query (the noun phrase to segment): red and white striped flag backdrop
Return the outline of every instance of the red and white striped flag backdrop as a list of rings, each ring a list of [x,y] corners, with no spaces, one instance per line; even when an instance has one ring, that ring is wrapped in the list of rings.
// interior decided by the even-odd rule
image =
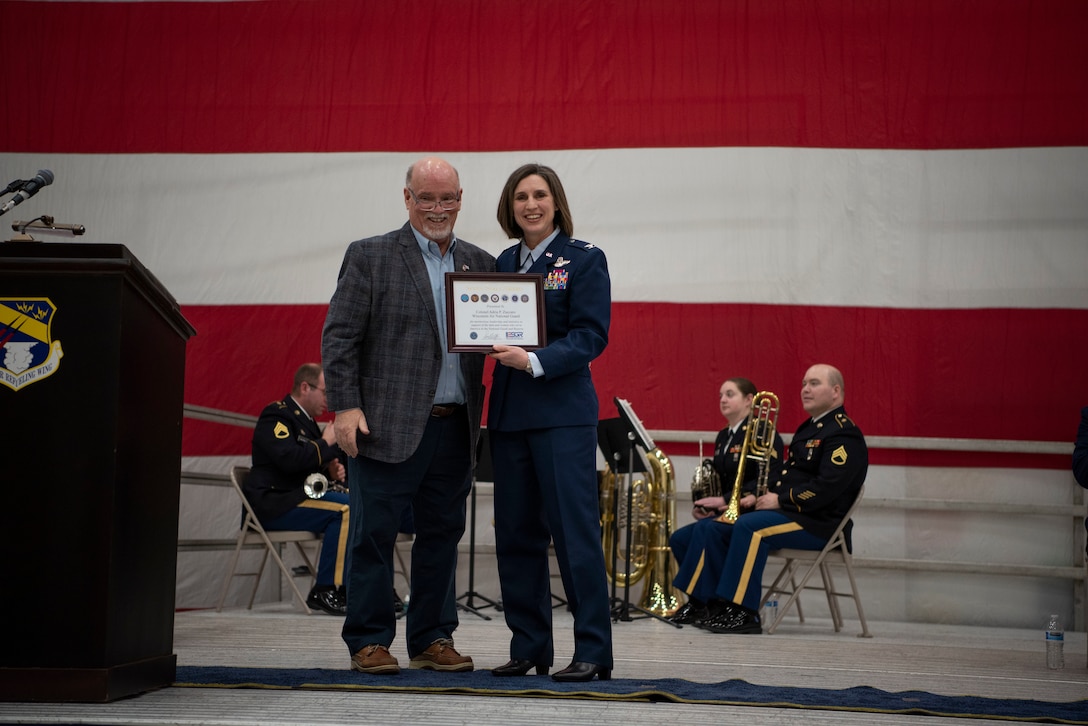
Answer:
[[[776,1],[560,0],[538,5],[494,0],[398,3],[285,0],[244,2],[0,2],[0,42],[5,58],[0,134],[0,172],[14,179],[52,168],[57,181],[4,220],[47,214],[88,227],[87,241],[124,243],[164,282],[198,332],[187,348],[186,402],[250,414],[286,392],[297,364],[318,358],[321,325],[346,243],[398,227],[406,218],[401,193],[406,166],[422,154],[439,153],[459,167],[466,195],[457,233],[496,253],[507,245],[493,216],[505,175],[526,160],[554,165],[568,188],[578,237],[598,244],[609,256],[615,305],[610,347],[593,368],[605,416],[614,415],[613,396],[628,398],[649,429],[717,430],[716,392],[722,378],[744,374],[783,398],[782,428],[789,431],[804,417],[797,393],[805,366],[820,361],[837,364],[847,377],[848,410],[869,435],[1071,441],[1088,390],[1088,4],[1080,0],[780,0]],[[877,464],[1068,467],[1066,458],[877,451]],[[247,454],[250,434],[240,429],[186,419],[183,452],[188,456]]]

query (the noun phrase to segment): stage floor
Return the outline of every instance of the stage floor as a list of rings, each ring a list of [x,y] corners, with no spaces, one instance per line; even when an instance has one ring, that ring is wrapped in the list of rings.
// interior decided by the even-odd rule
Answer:
[[[847,615],[844,631],[835,634],[828,619],[807,619],[803,625],[791,614],[774,635],[746,636],[713,635],[689,626],[681,629],[645,617],[614,623],[615,678],[680,678],[703,683],[740,679],[756,684],[831,689],[868,686],[889,692],[917,690],[943,695],[1069,702],[1088,698],[1088,644],[1084,633],[1066,633],[1064,671],[1046,669],[1043,631],[871,622],[872,639],[859,638],[860,626]],[[599,724],[603,723],[711,725],[742,723],[751,726],[775,724],[995,724],[1009,721],[752,706],[714,706],[680,703],[607,702],[569,699],[390,693],[356,693],[198,688],[167,688],[108,704],[0,703],[0,722],[52,724],[174,724],[216,726],[307,724]],[[339,635],[341,619],[321,614],[304,616],[287,601],[246,610],[181,612],[176,614],[174,648],[179,665],[347,669],[349,657]],[[491,621],[463,611],[455,639],[459,651],[473,657],[478,670],[499,665],[508,658],[508,633],[501,614],[490,608],[482,610]],[[571,616],[564,608],[554,610],[557,668],[566,665],[572,655]],[[400,635],[390,649],[406,668],[408,657]]]

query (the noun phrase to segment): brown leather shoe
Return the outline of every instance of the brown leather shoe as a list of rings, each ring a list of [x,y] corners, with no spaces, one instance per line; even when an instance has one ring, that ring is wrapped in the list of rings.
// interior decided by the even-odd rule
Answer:
[[[375,644],[371,644],[353,654],[351,661],[351,670],[373,674],[400,674],[399,664],[396,658],[390,654],[386,646]]]
[[[474,667],[471,657],[461,655],[454,647],[453,639],[437,639],[426,650],[410,659],[409,667],[413,669],[426,669],[449,672],[467,672],[472,671]]]

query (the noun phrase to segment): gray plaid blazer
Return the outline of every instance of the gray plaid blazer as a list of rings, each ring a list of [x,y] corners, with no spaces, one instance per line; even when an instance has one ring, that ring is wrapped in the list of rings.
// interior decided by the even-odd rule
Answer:
[[[441,348],[438,326],[446,323],[438,320],[426,267],[411,227],[407,223],[400,229],[380,236],[354,241],[347,249],[322,334],[322,361],[330,410],[337,411],[361,407],[372,434],[358,437],[360,455],[393,464],[407,459],[418,447],[429,417],[440,372]],[[460,360],[466,387],[466,401],[472,433],[472,452],[474,457],[484,401],[483,370],[485,354],[461,354]],[[480,248],[458,238],[454,252],[454,269],[460,272],[493,272],[496,259]]]

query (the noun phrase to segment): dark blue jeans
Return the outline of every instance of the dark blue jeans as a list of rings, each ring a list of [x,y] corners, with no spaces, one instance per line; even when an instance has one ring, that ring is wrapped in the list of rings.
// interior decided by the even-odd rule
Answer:
[[[406,620],[408,653],[411,658],[424,650],[437,638],[450,638],[458,624],[455,585],[458,544],[465,530],[465,502],[471,487],[470,433],[465,411],[445,418],[430,418],[419,447],[405,462],[389,463],[361,456],[348,459],[352,520],[352,566],[348,578],[348,605],[342,636],[352,654],[371,644],[390,646],[396,634],[396,619],[393,607],[393,547],[407,509],[412,508],[415,532],[411,561],[411,594]]]

